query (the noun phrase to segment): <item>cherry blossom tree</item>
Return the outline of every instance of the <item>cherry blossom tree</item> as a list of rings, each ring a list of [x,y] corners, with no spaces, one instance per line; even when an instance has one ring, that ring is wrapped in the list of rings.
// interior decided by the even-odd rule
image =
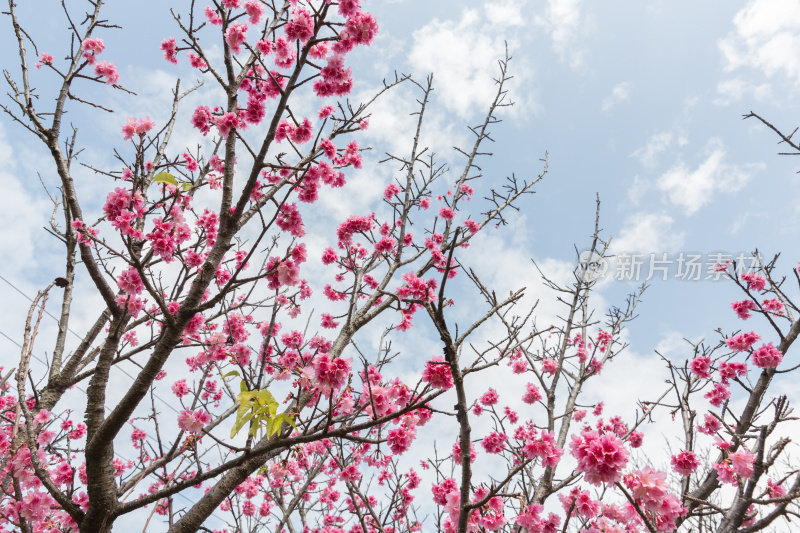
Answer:
[[[495,94],[481,123],[469,127],[474,144],[456,149],[463,165],[454,173],[422,144],[434,80],[397,75],[361,104],[348,99],[354,85],[347,54],[373,43],[379,24],[356,0],[312,1],[211,0],[206,7],[191,1],[173,11],[176,34],[160,42],[166,63],[191,65],[201,82],[188,88],[176,80],[166,122],[143,116],[122,120],[113,163],[83,154],[77,128],[67,126],[67,112],[112,118],[108,93],[131,94],[103,38],[118,26],[102,17],[103,0],[86,0],[83,12],[62,4],[70,35],[63,50],[39,51],[36,29],[9,0],[7,16],[19,53],[19,64],[4,71],[10,98],[1,106],[11,121],[45,146],[58,184],[49,231],[65,259],[65,272],[37,293],[27,314],[18,360],[0,376],[0,532],[212,531],[211,519],[226,521],[225,531],[392,532],[408,531],[651,532],[687,531],[752,532],[780,526],[796,514],[800,475],[789,459],[791,411],[787,398],[770,391],[778,376],[798,371],[788,354],[800,327],[787,285],[800,281],[779,276],[774,260],[742,274],[733,263],[717,269],[742,291],[742,299],[719,309],[767,325],[760,334],[747,328],[693,346],[693,356],[682,363],[665,357],[667,384],[651,398],[631,398],[627,413],[605,413],[601,402],[587,403],[585,385],[602,379],[602,370],[625,356],[625,328],[634,317],[644,286],[601,317],[594,304],[599,281],[594,267],[609,258],[609,242],[599,230],[599,208],[588,251],[567,282],[540,275],[562,309],[558,319],[542,322],[535,307],[523,307],[524,287],[503,296],[484,284],[463,256],[483,232],[501,227],[547,173],[548,161],[530,178],[488,179],[479,165],[503,108],[510,105],[508,57],[499,60]],[[321,197],[343,187],[362,168],[364,146],[358,143],[376,100],[399,85],[414,88],[418,104],[408,152],[385,157],[394,173],[375,212],[350,214],[328,235],[307,235],[306,220]],[[675,420],[680,445],[670,452],[635,460],[646,433],[658,435],[662,413]],[[187,102],[201,98],[185,119],[203,140],[192,146],[180,145],[175,133]],[[438,354],[392,349],[426,335],[438,342]],[[59,326],[51,339],[41,333],[49,302]],[[452,439],[433,443],[425,435],[450,427]],[[318,238],[334,239],[312,256]],[[75,326],[83,329],[76,344],[68,337]],[[312,262],[325,274],[310,276]],[[98,186],[105,200],[92,202]],[[34,363],[45,352],[45,368]]]

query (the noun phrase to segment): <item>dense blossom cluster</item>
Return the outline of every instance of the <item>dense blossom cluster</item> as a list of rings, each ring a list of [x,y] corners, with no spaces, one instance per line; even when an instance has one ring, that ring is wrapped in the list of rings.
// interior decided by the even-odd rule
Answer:
[[[613,483],[619,480],[628,459],[628,455],[623,442],[612,433],[599,433],[593,430],[585,431],[580,435],[572,435],[571,452],[578,462],[578,469],[584,473],[584,479],[589,483],[596,485],[603,483]]]

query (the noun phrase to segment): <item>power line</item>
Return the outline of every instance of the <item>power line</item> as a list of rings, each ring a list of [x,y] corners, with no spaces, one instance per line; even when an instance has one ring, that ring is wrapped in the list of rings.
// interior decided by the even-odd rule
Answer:
[[[0,279],[12,287],[18,293],[33,303],[33,299],[0,274]],[[15,345],[21,350],[23,345],[0,329],[0,335]],[[174,496],[178,496],[187,502],[192,505],[198,503],[182,492],[177,492]],[[180,413],[177,409],[154,393],[152,394],[176,413]],[[47,368],[48,364],[46,360],[33,353],[32,357]],[[132,463],[132,460],[115,450],[115,455],[121,459]],[[88,391],[79,384],[74,385],[82,394],[86,395]],[[133,381],[134,377],[122,368],[116,367]],[[223,519],[217,516],[212,512],[210,516],[227,525]],[[58,322],[57,318],[45,309],[44,313]],[[67,329],[78,338],[82,339],[84,338],[70,328]],[[151,437],[147,436],[146,439],[152,444],[156,443]],[[105,411],[110,412],[109,406],[104,405]]]
[[[32,303],[34,300],[5,277],[0,274],[0,279],[13,288],[17,292]],[[165,400],[154,392],[154,397],[178,415],[180,412],[173,405],[173,404]],[[122,366],[117,366],[117,369],[133,381],[135,380],[135,377],[127,371]],[[84,337],[68,326],[67,330],[77,338],[83,340]],[[59,319],[54,315],[45,309],[44,313],[58,323]]]

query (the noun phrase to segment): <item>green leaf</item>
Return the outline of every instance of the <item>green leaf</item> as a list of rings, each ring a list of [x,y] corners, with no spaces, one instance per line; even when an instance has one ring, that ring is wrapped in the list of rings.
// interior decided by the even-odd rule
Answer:
[[[160,172],[154,176],[153,181],[155,183],[166,183],[171,184],[178,187],[178,181],[174,176],[167,172]]]
[[[296,430],[297,428],[294,422],[294,417],[286,413],[282,413],[272,418],[268,426],[268,432],[267,436],[270,437],[279,432],[284,422],[289,424]]]
[[[255,413],[250,412],[243,416],[239,416],[239,413],[237,413],[237,418],[231,431],[231,439],[240,431],[242,427],[254,417]]]
[[[261,405],[270,405],[275,404],[277,407],[278,403],[270,392],[266,389],[258,390],[258,400]]]
[[[280,414],[271,420],[268,425],[267,436],[270,437],[279,432],[282,426],[284,420],[285,414]]]
[[[234,376],[238,376],[240,375],[238,371],[234,370],[235,371],[231,371],[223,375],[222,378],[224,380],[229,377]]]
[[[247,405],[253,403],[254,399],[254,394],[248,391],[239,393],[237,396],[237,400],[240,404],[249,407],[251,406]]]
[[[296,432],[298,429],[294,421],[294,415],[286,415],[286,420],[292,427]]]
[[[191,190],[193,186],[191,185],[193,184],[186,182],[188,183],[183,183],[182,182],[181,187],[184,192]]]
[[[247,434],[255,436],[260,428],[264,427],[270,435],[279,431],[281,426],[284,421],[295,427],[292,418],[284,413],[276,417],[277,410],[281,406],[267,389],[248,390],[247,383],[243,379],[240,383],[240,392],[237,396],[238,407],[234,424],[231,433],[231,439],[250,421],[250,428]],[[234,371],[226,374],[223,378],[239,373]]]

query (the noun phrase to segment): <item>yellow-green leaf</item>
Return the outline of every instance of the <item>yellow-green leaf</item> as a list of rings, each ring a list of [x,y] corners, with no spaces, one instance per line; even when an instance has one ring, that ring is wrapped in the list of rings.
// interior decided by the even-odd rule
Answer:
[[[231,438],[233,438],[247,422],[251,420],[255,414],[251,412],[243,416],[239,416],[239,413],[237,413],[237,418],[231,431]]]
[[[229,377],[234,376],[239,376],[239,372],[235,370],[233,371],[231,371],[223,375],[222,378],[224,380]]]
[[[286,413],[282,413],[271,419],[268,428],[268,438],[279,432],[284,422],[289,424],[296,430],[297,428],[294,422],[294,417]]]
[[[174,176],[167,172],[160,172],[154,176],[153,181],[155,183],[167,183],[178,187],[178,181]]]
[[[247,433],[256,437],[258,429],[264,427],[270,435],[278,431],[284,420],[294,426],[293,419],[285,414],[280,415],[276,422],[275,416],[280,405],[266,388],[249,391],[246,383],[243,379],[240,383],[240,392],[237,396],[238,407],[234,424],[231,434],[232,439],[246,423],[250,422],[250,428]],[[223,378],[233,374],[228,372]]]
[[[269,405],[273,404],[278,405],[277,401],[276,401],[271,393],[267,389],[263,389],[258,391],[258,399],[259,403],[263,406],[265,405]]]
[[[283,420],[281,419],[282,415],[278,415],[277,417],[273,419],[269,422],[268,427],[267,436],[270,437],[279,432],[282,425]]]

